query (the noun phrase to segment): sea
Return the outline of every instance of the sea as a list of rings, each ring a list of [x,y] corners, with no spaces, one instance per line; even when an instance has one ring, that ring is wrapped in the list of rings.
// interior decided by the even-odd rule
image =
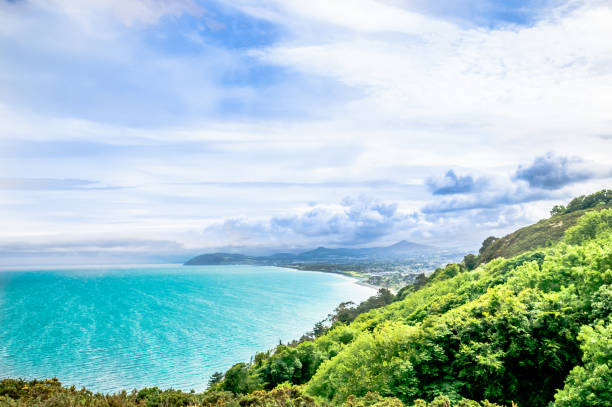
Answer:
[[[335,274],[274,267],[236,266],[195,266],[165,265],[155,266],[73,267],[58,269],[34,269],[0,270],[0,377],[39,379],[57,377],[62,383],[105,393],[155,386],[165,389],[169,388],[200,391],[206,388],[208,380],[215,371],[223,372],[237,362],[249,362],[256,353],[300,337],[331,312],[341,301],[359,302],[376,293],[374,289],[358,284],[355,279]]]

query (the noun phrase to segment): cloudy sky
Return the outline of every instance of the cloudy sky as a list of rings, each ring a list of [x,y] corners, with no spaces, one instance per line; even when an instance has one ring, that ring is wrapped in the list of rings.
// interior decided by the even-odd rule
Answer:
[[[612,185],[612,3],[608,0],[480,0],[308,0],[0,0],[0,259],[6,265],[36,258],[46,261],[146,261],[183,260],[191,254],[225,247],[257,252],[272,249],[382,245],[403,239],[475,250],[487,235],[500,235],[546,216],[553,205]]]

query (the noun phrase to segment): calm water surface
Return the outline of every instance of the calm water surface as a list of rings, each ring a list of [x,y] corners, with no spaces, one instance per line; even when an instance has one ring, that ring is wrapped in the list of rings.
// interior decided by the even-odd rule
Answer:
[[[74,268],[58,270],[42,270],[0,271],[0,377],[43,378],[57,376],[64,384],[82,386],[103,392],[152,386],[202,390],[213,371],[223,371],[238,361],[248,361],[255,352],[271,348],[279,342],[298,338],[342,302],[347,300],[360,301],[374,294],[374,290],[355,284],[354,280],[334,274],[298,271],[273,267],[231,266],[166,266],[158,267]]]

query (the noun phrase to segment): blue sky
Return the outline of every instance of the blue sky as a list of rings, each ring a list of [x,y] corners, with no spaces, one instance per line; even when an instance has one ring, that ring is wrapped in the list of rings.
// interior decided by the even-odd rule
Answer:
[[[612,161],[612,5],[604,0],[465,1],[419,0],[255,1],[137,0],[20,0],[0,2],[0,216],[0,251],[6,265],[33,256],[44,262],[84,261],[95,253],[96,261],[144,261],[179,260],[191,254],[220,248],[262,252],[276,249],[387,244],[403,239],[474,250],[490,234],[500,235],[546,216],[552,205],[611,185]]]

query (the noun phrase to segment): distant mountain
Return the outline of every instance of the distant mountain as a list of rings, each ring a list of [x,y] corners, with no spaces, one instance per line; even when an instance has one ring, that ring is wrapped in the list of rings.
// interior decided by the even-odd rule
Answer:
[[[187,261],[184,265],[238,265],[242,264],[255,265],[272,265],[298,263],[352,262],[365,261],[397,261],[412,258],[416,255],[424,254],[439,250],[435,247],[416,243],[403,240],[390,246],[363,248],[333,248],[319,247],[315,249],[297,254],[287,253],[279,253],[268,256],[252,256],[230,253],[211,253],[199,255]]]

